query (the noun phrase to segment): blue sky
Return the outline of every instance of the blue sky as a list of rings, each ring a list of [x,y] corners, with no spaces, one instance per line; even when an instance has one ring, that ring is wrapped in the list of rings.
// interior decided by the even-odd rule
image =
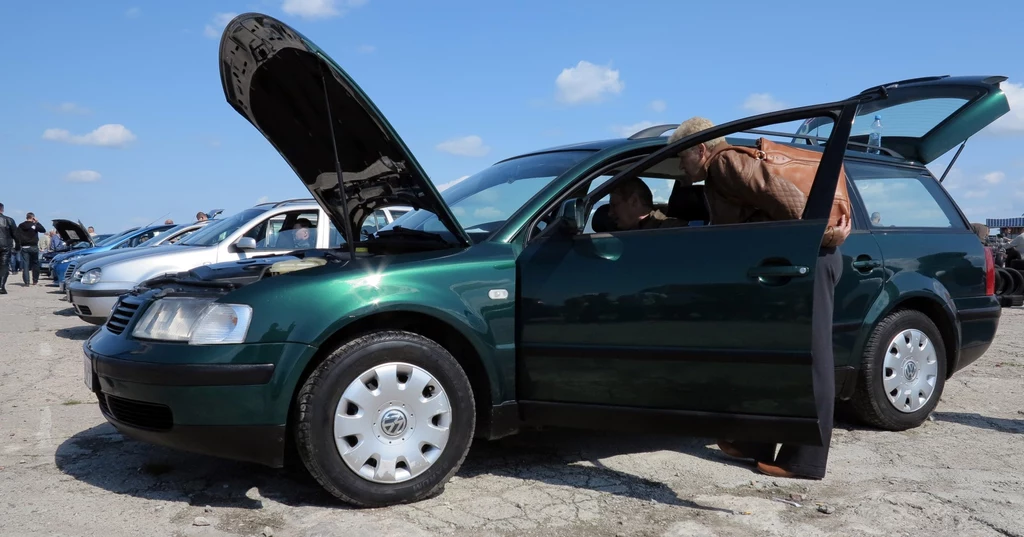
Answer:
[[[888,3],[882,16],[856,12],[850,5],[744,2],[712,3],[524,0],[515,2],[377,0],[87,1],[4,2],[0,14],[10,24],[0,39],[4,94],[0,109],[0,200],[19,223],[30,209],[47,225],[52,218],[77,218],[105,233],[159,219],[190,220],[198,210],[223,207],[228,215],[261,201],[309,195],[271,146],[224,102],[217,69],[217,37],[231,14],[255,10],[279,17],[322,46],[351,74],[387,116],[435,182],[441,184],[475,172],[504,157],[547,146],[618,136],[650,123],[677,122],[696,114],[720,122],[779,107],[843,98],[881,82],[938,74],[1008,75],[1004,88],[1011,100],[1011,114],[970,141],[946,184],[972,220],[1024,214],[1024,96],[1019,27],[1024,5],[1011,0],[984,3],[984,9],[925,1]],[[953,154],[930,166],[937,176]]]

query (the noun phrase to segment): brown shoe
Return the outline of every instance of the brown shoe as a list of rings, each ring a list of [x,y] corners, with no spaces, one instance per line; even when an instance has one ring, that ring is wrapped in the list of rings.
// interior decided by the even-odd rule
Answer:
[[[780,467],[775,465],[763,462],[757,462],[757,468],[760,473],[774,477],[783,478],[795,478],[800,477],[795,474]]]
[[[733,443],[727,441],[721,440],[717,443],[719,449],[725,454],[732,457],[742,459],[752,459],[753,457],[746,456],[743,452],[738,449]]]

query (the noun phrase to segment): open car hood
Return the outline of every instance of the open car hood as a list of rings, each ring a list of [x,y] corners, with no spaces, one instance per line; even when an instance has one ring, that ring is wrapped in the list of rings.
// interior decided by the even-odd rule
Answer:
[[[379,207],[405,205],[433,212],[462,245],[471,243],[421,167],[381,113],[349,76],[318,47],[296,31],[278,20],[262,14],[249,13],[237,16],[225,28],[220,45],[220,73],[225,98],[234,109],[262,133],[289,164],[340,231],[344,232],[346,218],[358,240],[358,231],[363,220]],[[343,174],[344,197],[337,179],[338,167]]]
[[[54,228],[65,244],[70,248],[74,243],[81,242],[86,242],[91,245],[93,242],[86,228],[79,223],[64,219],[54,219],[52,222]]]

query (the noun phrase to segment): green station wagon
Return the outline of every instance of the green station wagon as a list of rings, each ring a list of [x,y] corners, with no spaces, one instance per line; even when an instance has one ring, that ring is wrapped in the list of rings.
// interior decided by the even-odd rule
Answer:
[[[381,113],[341,68],[299,33],[269,16],[245,13],[228,24],[220,45],[220,69],[226,101],[270,141],[348,240],[341,249],[310,250],[207,266],[150,280],[121,297],[107,323],[85,343],[85,378],[105,418],[127,436],[163,446],[279,467],[293,456],[334,496],[357,505],[378,506],[418,500],[438,494],[460,466],[474,438],[496,439],[536,425],[607,429],[821,444],[811,376],[811,302],[817,252],[839,177],[848,178],[854,231],[841,247],[845,269],[836,291],[834,329],[837,393],[864,421],[892,431],[919,425],[938,403],[946,379],[984,354],[996,334],[1001,308],[994,294],[994,260],[927,165],[1010,110],[998,77],[932,77],[880,85],[843,100],[740,119],[669,144],[662,126],[630,137],[550,149],[502,160],[440,194]],[[718,136],[751,146],[764,137],[821,154],[805,212],[800,220],[718,225],[708,219],[701,185],[686,182],[678,165],[678,151]],[[650,185],[660,211],[689,225],[618,232],[601,217],[613,185],[637,176]],[[408,205],[415,209],[368,238],[352,234],[377,207]],[[867,128],[877,114],[887,125],[881,146],[868,144]]]

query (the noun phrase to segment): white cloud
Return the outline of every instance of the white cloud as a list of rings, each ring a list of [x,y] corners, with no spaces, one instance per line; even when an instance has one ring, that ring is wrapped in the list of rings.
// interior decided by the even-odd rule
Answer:
[[[1005,173],[999,171],[995,171],[983,175],[982,179],[986,182],[993,185],[998,184],[1005,179]]]
[[[652,110],[658,113],[664,112],[667,108],[667,103],[663,100],[658,99],[651,102],[650,106]]]
[[[503,216],[503,212],[497,208],[488,206],[489,207],[485,207],[479,208],[474,211],[474,217],[481,218],[498,218]]]
[[[437,190],[440,192],[442,192],[463,181],[469,177],[468,174],[457,179],[439,185],[435,185]]]
[[[359,7],[366,4],[368,0],[283,0],[282,9],[285,13],[307,19],[316,19],[327,18],[344,15],[349,9]]]
[[[608,94],[620,94],[624,88],[624,83],[620,78],[619,70],[614,70],[607,66],[596,65],[586,61],[581,61],[574,67],[563,69],[556,79],[557,99],[562,102],[571,105],[600,102]]]
[[[1019,135],[1024,134],[1024,85],[1007,82],[1003,82],[1001,87],[1009,103],[1010,108],[1009,112],[986,128],[985,130],[994,134],[1009,135]]]
[[[125,16],[129,18],[136,18],[140,16],[142,11],[140,7],[132,7],[126,11]]]
[[[268,196],[261,196],[261,197],[257,199],[256,204],[261,204],[266,203],[270,200]]]
[[[81,115],[92,113],[89,109],[72,102],[64,102],[50,108],[54,111],[67,114],[83,114]]]
[[[973,199],[986,197],[988,194],[988,190],[970,190],[964,193],[965,198]]]
[[[436,146],[437,150],[455,155],[474,157],[480,157],[485,155],[489,152],[491,148],[485,145],[480,137],[475,135],[472,135],[445,141]]]
[[[214,39],[220,38],[224,29],[229,22],[239,14],[231,12],[226,12],[224,13],[216,13],[213,17],[212,22],[206,25],[204,29],[204,35],[209,38]]]
[[[748,96],[742,105],[744,109],[752,112],[756,114],[760,114],[780,110],[786,108],[786,104],[774,98],[771,94],[765,93],[755,93]]]
[[[657,124],[651,121],[644,120],[634,124],[621,126],[621,125],[612,126],[612,130],[622,137],[628,137],[646,128],[656,125]]]
[[[97,181],[101,178],[101,174],[95,171],[89,170],[77,170],[68,173],[65,177],[65,180],[69,182],[88,183]]]
[[[373,53],[376,49],[376,47],[372,45],[360,45],[357,50],[359,53],[366,54]]]
[[[47,129],[43,134],[43,139],[53,141],[82,145],[87,145],[107,147],[122,147],[137,139],[135,135],[122,124],[106,124],[85,135],[73,135],[65,129]]]

